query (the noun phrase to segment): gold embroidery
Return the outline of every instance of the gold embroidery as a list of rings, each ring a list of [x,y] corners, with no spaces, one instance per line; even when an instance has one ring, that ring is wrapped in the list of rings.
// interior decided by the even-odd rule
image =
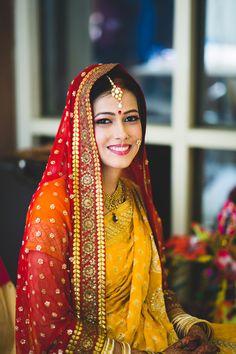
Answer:
[[[87,350],[92,348],[93,344],[93,343],[92,339],[88,338],[87,338],[82,342],[82,346]]]
[[[91,252],[94,251],[94,245],[90,242],[86,242],[83,246],[83,251],[87,254],[93,253]]]
[[[87,130],[83,130],[81,133],[81,136],[82,140],[86,142],[88,139],[88,134]]]
[[[153,293],[152,293],[150,301],[150,307],[152,312],[156,312],[158,311],[162,313],[160,314],[165,314],[165,310],[163,306],[162,307],[163,299],[163,293],[161,288],[156,289]]]
[[[224,348],[235,350],[236,348],[236,343],[230,342],[231,341],[217,340],[213,340],[212,342],[218,346],[221,347],[226,347]]]
[[[150,234],[152,249],[153,254],[152,259],[151,266],[151,270],[156,273],[161,273],[161,269],[160,258],[155,245],[154,239],[152,234]]]
[[[119,181],[116,190],[111,194],[105,193],[104,191],[104,204],[107,210],[111,211],[112,210],[117,209],[119,205],[123,203],[125,200],[125,195],[124,184],[120,179]]]
[[[92,220],[88,219],[87,219],[83,221],[83,226],[85,230],[89,230],[93,228],[94,226],[94,224]]]
[[[91,208],[93,204],[93,202],[92,198],[86,197],[84,199],[83,197],[82,203],[85,208]]]
[[[81,158],[84,163],[89,163],[91,160],[91,156],[88,152],[84,152]]]
[[[89,277],[93,276],[95,272],[95,268],[93,266],[89,265],[85,267],[83,271],[85,275]]]
[[[79,339],[80,335],[82,331],[82,323],[78,324],[77,324],[71,337],[70,341],[68,345],[68,347],[65,351],[66,354],[73,354],[75,352],[77,343]]]
[[[104,231],[102,186],[100,164],[97,148],[93,132],[93,119],[89,96],[91,88],[96,80],[115,66],[114,64],[108,64],[101,67],[96,67],[87,74],[82,81],[76,94],[73,115],[72,161],[73,185],[73,200],[74,204],[73,217],[74,222],[73,249],[73,256],[74,260],[73,269],[73,282],[77,317],[80,319],[80,286],[85,287],[86,291],[83,292],[83,310],[94,319],[98,317],[97,330],[100,328],[101,332],[98,338],[94,335],[94,330],[88,327],[82,332],[82,325],[76,327],[68,346],[66,353],[72,353],[75,348],[78,353],[83,353],[83,343],[86,338],[93,338],[95,348],[93,353],[100,353],[103,346],[106,329],[105,304],[105,242]],[[98,282],[94,276],[90,282],[86,282],[86,275],[80,283],[80,267],[96,262],[98,265]],[[81,159],[81,164],[86,164],[88,160],[93,161],[93,165],[90,170],[88,166],[80,166],[78,144],[80,137],[80,131],[82,140],[88,142],[91,151],[86,147],[87,154],[85,159]],[[89,212],[92,220],[96,220],[96,224],[90,229],[84,229],[80,230],[80,217],[83,221],[89,217]],[[89,197],[81,203],[81,211],[80,208],[80,199],[89,188],[93,196],[91,208],[87,208]],[[80,180],[80,171],[86,170],[86,179]],[[87,308],[85,303],[88,303],[93,299],[93,306]],[[87,115],[87,119],[79,119],[79,106],[81,117]],[[92,292],[93,288],[98,290],[98,300],[96,292]],[[97,313],[93,314],[93,310],[98,306]],[[92,247],[92,254],[86,251]],[[97,255],[94,247],[97,242]],[[82,157],[85,151],[80,151]],[[94,177],[95,189],[92,182]],[[91,177],[91,184],[88,178]],[[83,255],[83,251],[87,256]],[[98,259],[95,259],[96,255]]]
[[[132,226],[132,222],[133,208],[131,200],[129,199],[124,202],[116,211],[117,221],[115,222],[113,221],[112,212],[108,213],[105,217],[107,222],[106,221],[106,226],[105,231],[106,241],[112,242],[113,243],[118,242],[122,239],[120,238],[125,238],[125,235],[129,236],[131,231]]]
[[[86,186],[87,186],[93,183],[93,178],[89,175],[84,175],[81,180],[81,183],[85,185]]]

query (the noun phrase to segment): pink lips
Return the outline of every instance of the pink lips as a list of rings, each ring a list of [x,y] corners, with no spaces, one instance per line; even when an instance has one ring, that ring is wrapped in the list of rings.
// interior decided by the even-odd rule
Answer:
[[[128,154],[131,148],[131,145],[127,144],[118,144],[116,145],[112,145],[108,146],[108,149],[112,152],[117,155],[124,155]]]

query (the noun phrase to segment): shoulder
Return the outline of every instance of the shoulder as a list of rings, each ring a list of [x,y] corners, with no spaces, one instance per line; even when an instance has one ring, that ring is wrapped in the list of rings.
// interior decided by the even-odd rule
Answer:
[[[55,180],[40,185],[33,198],[29,209],[26,228],[27,238],[27,247],[30,249],[48,253],[58,258],[67,251],[68,237],[71,231],[70,208],[69,196],[67,192],[65,179],[62,177]]]
[[[53,199],[62,202],[64,198],[68,195],[66,185],[65,177],[61,177],[51,181],[43,183],[40,185],[35,194],[34,198],[38,200],[45,201]]]
[[[37,190],[32,200],[31,205],[31,221],[34,216],[42,217],[47,219],[49,215],[59,215],[61,214],[67,216],[65,211],[69,212],[70,205],[69,200],[69,195],[67,191],[65,179],[66,178],[62,177],[58,178],[58,179],[48,182],[42,184]]]

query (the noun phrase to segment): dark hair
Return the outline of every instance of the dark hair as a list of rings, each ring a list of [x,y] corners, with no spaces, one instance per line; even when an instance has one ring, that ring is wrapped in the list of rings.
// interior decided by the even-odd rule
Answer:
[[[101,95],[111,91],[111,84],[107,76],[109,76],[115,84],[123,89],[127,90],[134,94],[137,100],[138,107],[141,118],[142,129],[143,131],[143,137],[145,133],[146,121],[146,105],[144,97],[141,89],[136,81],[129,74],[119,67],[115,67],[115,68],[111,70],[108,74],[104,75],[99,79],[95,83],[91,90],[90,97],[92,104],[95,99]]]

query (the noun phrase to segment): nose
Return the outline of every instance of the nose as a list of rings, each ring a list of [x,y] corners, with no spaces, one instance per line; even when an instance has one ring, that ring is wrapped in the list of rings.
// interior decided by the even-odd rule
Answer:
[[[118,122],[117,123],[117,124],[115,128],[116,129],[115,133],[116,139],[118,139],[122,140],[122,141],[127,139],[129,135],[128,134],[127,127],[126,127],[124,122],[120,121]]]

